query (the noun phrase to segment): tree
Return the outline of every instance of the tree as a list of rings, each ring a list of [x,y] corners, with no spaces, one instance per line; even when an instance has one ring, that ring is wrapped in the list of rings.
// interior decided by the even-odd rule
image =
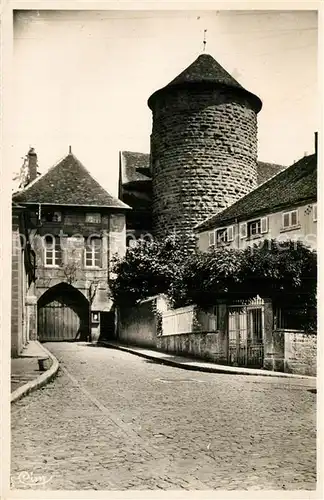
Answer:
[[[254,245],[243,250],[220,247],[206,253],[194,252],[174,236],[162,242],[147,243],[143,242],[134,248],[128,248],[123,260],[115,260],[114,269],[117,277],[112,286],[112,294],[117,305],[133,305],[145,298],[162,293],[167,295],[175,308],[193,303],[205,308],[215,304],[221,299],[230,303],[235,300],[249,301],[258,295],[263,298],[270,298],[275,306],[299,315],[301,323],[314,325],[316,305],[317,273],[317,259],[316,252],[311,250],[300,242],[288,241],[284,244],[274,240],[264,241],[261,246]]]
[[[117,276],[111,285],[112,293],[114,300],[117,305],[133,305],[142,299],[162,293],[168,294],[171,298],[176,297],[179,293],[179,286],[182,282],[182,274],[188,253],[186,248],[176,236],[171,236],[162,242],[155,241],[150,242],[139,240],[135,247],[128,247],[124,258],[115,257],[112,270]]]
[[[217,300],[226,298],[229,302],[236,298],[241,298],[245,297],[244,288],[242,281],[243,274],[242,267],[242,251],[224,247],[220,247],[205,253],[201,252],[197,252],[190,257],[187,263],[183,277],[183,285],[188,299],[202,307],[208,307],[215,304]]]

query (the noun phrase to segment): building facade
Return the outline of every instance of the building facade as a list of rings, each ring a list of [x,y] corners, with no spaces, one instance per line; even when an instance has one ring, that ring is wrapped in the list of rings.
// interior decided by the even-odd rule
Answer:
[[[201,251],[208,251],[209,247],[226,246],[232,248],[244,248],[263,241],[274,239],[280,243],[288,239],[300,241],[313,249],[317,248],[317,152],[312,155],[306,156],[272,178],[226,209],[207,219],[196,227],[198,238],[198,246]]]
[[[29,213],[26,207],[13,202],[12,209],[12,264],[11,275],[12,282],[11,303],[11,357],[16,357],[20,355],[25,345],[31,340],[36,339],[36,307],[35,284],[35,255],[31,245],[29,230]]]
[[[69,154],[42,176],[32,179],[22,192],[15,194],[14,200],[27,206],[30,214],[30,232],[36,260],[36,280],[35,293],[37,300],[37,334],[40,341],[59,340],[83,340],[99,338],[101,328],[110,329],[113,335],[115,319],[112,301],[110,297],[109,286],[112,260],[115,255],[123,256],[125,249],[125,214],[128,209],[127,205],[114,198],[99,185],[70,150]]]

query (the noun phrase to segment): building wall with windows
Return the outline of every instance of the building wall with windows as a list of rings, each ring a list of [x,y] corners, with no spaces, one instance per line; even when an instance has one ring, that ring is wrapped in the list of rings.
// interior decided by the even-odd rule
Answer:
[[[317,203],[309,203],[298,206],[291,206],[276,212],[266,214],[264,213],[258,217],[248,218],[239,222],[230,222],[226,225],[198,233],[198,248],[202,251],[206,251],[213,246],[227,246],[231,248],[243,248],[267,239],[275,239],[279,241],[292,240],[297,239],[313,249],[317,249]]]
[[[37,275],[37,298],[50,288],[62,282],[67,282],[82,292],[89,301],[90,284],[96,284],[96,293],[92,305],[92,309],[102,311],[111,309],[111,301],[109,297],[109,282],[113,255],[123,255],[126,249],[125,240],[125,213],[111,213],[104,211],[66,207],[52,209],[51,207],[41,207],[41,213],[35,211],[35,224],[37,228],[33,244],[36,255]]]

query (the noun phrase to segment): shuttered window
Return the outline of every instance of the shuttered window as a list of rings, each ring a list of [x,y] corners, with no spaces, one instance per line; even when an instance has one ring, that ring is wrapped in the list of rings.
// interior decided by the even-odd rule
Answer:
[[[294,210],[292,211],[286,212],[282,214],[282,223],[283,229],[285,229],[293,227],[297,225],[298,223],[298,210]]]
[[[229,227],[217,229],[216,232],[216,239],[217,245],[221,245],[233,241],[234,237],[234,228],[233,226],[229,226]]]
[[[261,234],[261,220],[259,219],[256,220],[248,222],[247,228],[248,236],[253,236]]]

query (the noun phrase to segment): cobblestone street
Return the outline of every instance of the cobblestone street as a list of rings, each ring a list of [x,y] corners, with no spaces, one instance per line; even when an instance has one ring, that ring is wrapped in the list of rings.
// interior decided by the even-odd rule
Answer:
[[[50,343],[45,345],[58,359],[61,365],[57,378],[49,384],[12,405],[12,487],[19,489],[32,488],[21,479],[23,472],[46,478],[46,485],[37,488],[52,490],[92,489],[101,490],[150,489],[216,489],[220,490],[251,489],[315,489],[316,473],[316,425],[314,381],[307,379],[292,379],[193,372],[156,364],[126,352],[78,343]]]

